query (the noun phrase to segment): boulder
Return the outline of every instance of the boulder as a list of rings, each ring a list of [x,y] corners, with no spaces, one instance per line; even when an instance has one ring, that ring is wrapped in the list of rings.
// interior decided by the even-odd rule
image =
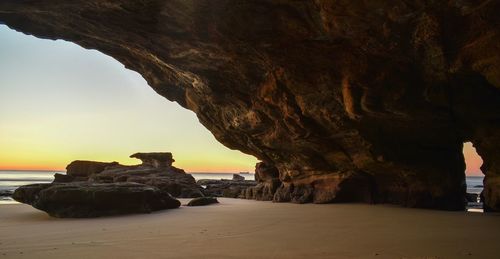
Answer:
[[[13,198],[17,201],[24,203],[29,204],[38,209],[46,212],[53,217],[68,218],[81,218],[138,213],[148,213],[160,210],[178,208],[181,203],[169,194],[155,187],[136,183],[108,183],[104,184],[84,182],[78,183],[62,183],[40,184],[28,185],[19,187],[14,193]]]
[[[200,198],[195,198],[190,201],[189,202],[186,206],[205,206],[207,205],[219,203],[217,199],[213,197],[198,197]]]
[[[478,201],[479,194],[473,193],[466,193],[465,196],[466,201],[468,202],[472,202],[477,203]]]

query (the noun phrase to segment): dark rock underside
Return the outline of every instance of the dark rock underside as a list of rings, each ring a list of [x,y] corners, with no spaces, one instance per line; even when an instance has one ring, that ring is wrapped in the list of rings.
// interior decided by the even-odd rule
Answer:
[[[70,218],[83,218],[116,215],[136,213],[148,213],[159,210],[179,208],[180,202],[172,197],[170,194],[155,187],[136,183],[80,183],[68,183],[36,184],[21,186],[14,193],[13,198],[18,201],[24,203],[29,204],[36,208],[46,212],[53,217]]]
[[[499,1],[395,1],[306,0],[302,1],[267,0],[258,1],[230,0],[74,0],[39,0],[35,1],[3,0],[0,4],[0,20],[11,28],[43,38],[69,40],[87,48],[96,49],[115,58],[128,68],[139,72],[156,92],[196,113],[201,123],[209,129],[222,144],[255,156],[265,162],[266,167],[278,169],[278,177],[263,180],[258,194],[279,201],[312,202],[320,203],[338,201],[390,202],[409,206],[448,209],[462,209],[464,205],[464,173],[463,142],[471,141],[484,161],[482,169],[486,176],[484,194],[486,208],[500,211],[500,68]]]

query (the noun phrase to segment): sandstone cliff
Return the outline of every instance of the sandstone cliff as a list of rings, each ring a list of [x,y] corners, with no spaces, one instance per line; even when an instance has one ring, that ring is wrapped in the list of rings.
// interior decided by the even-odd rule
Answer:
[[[272,196],[275,201],[317,202],[348,201],[390,202],[409,206],[448,209],[462,209],[464,196],[464,160],[461,151],[463,142],[471,141],[484,160],[485,186],[484,198],[488,209],[500,211],[500,66],[499,1],[395,1],[306,0],[302,1],[267,0],[258,1],[240,0],[76,0],[72,1],[54,0],[25,1],[5,0],[0,2],[0,21],[17,30],[43,38],[68,40],[111,56],[142,75],[156,92],[196,113],[201,123],[209,129],[221,143],[257,157],[279,171],[279,185]],[[266,194],[275,187],[267,184]]]

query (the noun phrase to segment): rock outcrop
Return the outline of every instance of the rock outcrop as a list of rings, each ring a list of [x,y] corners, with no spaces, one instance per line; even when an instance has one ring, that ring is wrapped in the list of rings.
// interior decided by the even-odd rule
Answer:
[[[197,184],[193,176],[184,172],[184,170],[176,168],[172,166],[166,167],[157,167],[146,164],[141,164],[143,165],[131,166],[117,165],[108,167],[101,172],[94,174],[89,177],[89,182],[102,183],[131,182],[140,183],[156,187],[164,191],[169,193],[175,197],[184,198],[202,197],[203,195],[201,186]]]
[[[246,178],[238,174],[233,174],[232,179],[234,181],[244,181],[245,179]]]
[[[484,205],[491,210],[500,210],[500,31],[500,1],[372,1],[316,0],[293,1],[271,0],[258,1],[240,0],[199,1],[195,0],[153,0],[141,1],[123,0],[27,1],[5,0],[0,2],[0,21],[12,28],[43,38],[68,40],[87,48],[96,49],[119,60],[128,68],[139,72],[156,92],[196,113],[201,123],[207,127],[222,144],[255,156],[279,172],[279,187],[268,185],[264,198],[269,199],[274,188],[274,201],[319,202],[354,200],[395,203],[409,206],[444,209],[463,209],[465,192],[462,144],[471,140],[484,161],[482,169],[485,174]]]
[[[247,189],[255,186],[258,182],[251,180],[231,180],[223,179],[219,180],[207,179],[202,179],[197,181],[197,184],[204,186],[203,192],[205,196],[221,197],[234,198],[247,198],[245,194]]]
[[[132,158],[136,158],[141,160],[142,162],[142,166],[150,166],[156,168],[167,168],[171,167],[173,162],[175,161],[173,158],[172,154],[169,152],[157,152],[155,153],[136,153],[130,156]]]
[[[127,166],[114,162],[108,163],[104,162],[86,161],[73,161],[67,167],[67,174],[55,174],[54,183],[90,182],[95,183],[111,183],[128,182],[145,184],[156,187],[165,192],[169,193],[175,197],[184,198],[189,198],[202,197],[203,195],[201,186],[197,184],[194,178],[183,170],[172,166],[174,160],[171,153],[167,152],[163,153],[137,153],[130,156],[142,160],[142,165]]]
[[[264,200],[268,201],[273,199],[278,202],[285,201],[291,201],[290,199],[288,200],[280,199],[279,195],[280,194],[275,192],[283,185],[279,178],[279,173],[276,167],[269,165],[264,162],[256,163],[255,172],[255,180],[259,183],[255,186],[246,189],[245,194],[245,198],[249,199]],[[274,199],[275,193],[277,194],[276,199]]]
[[[160,210],[177,208],[180,206],[180,202],[172,197],[169,193],[162,191],[158,188],[146,185],[134,183],[112,183],[106,184],[78,182],[66,184],[57,183],[47,184],[37,184],[22,186],[17,189],[14,193],[13,198],[17,201],[31,205],[36,208],[46,212],[53,217],[68,218],[81,218],[138,213],[148,213]]]

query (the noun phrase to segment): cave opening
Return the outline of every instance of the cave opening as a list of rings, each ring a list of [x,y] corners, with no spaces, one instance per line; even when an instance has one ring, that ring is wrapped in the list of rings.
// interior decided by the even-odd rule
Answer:
[[[483,184],[484,175],[481,169],[483,162],[482,158],[477,152],[475,148],[471,142],[465,142],[463,146],[463,151],[464,159],[466,167],[465,171],[466,181],[466,190],[467,210],[471,212],[483,212],[483,205],[481,199],[481,193],[484,187]]]
[[[0,170],[64,171],[65,166],[73,160],[110,161],[117,161],[124,164],[134,164],[138,162],[128,156],[137,152],[172,152],[176,159],[176,165],[190,172],[231,173],[252,171],[257,160],[253,157],[223,146],[199,121],[195,114],[176,103],[168,100],[156,93],[139,73],[127,69],[117,60],[97,50],[85,49],[77,44],[62,40],[57,41],[38,38],[15,31],[4,25],[0,25],[0,97],[0,144],[3,148],[0,152]]]

